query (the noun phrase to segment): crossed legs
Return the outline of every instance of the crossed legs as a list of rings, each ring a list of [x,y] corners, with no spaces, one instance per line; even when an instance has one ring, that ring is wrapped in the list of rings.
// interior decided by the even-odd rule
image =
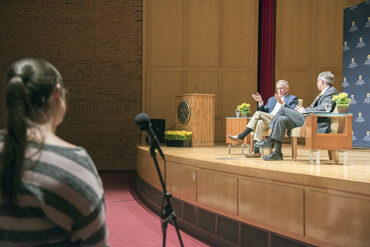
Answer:
[[[269,125],[272,130],[271,135],[265,140],[261,142],[256,142],[255,145],[260,148],[268,148],[273,149],[276,140],[276,150],[269,155],[263,157],[264,160],[283,160],[283,156],[281,151],[282,143],[285,133],[287,129],[291,129],[295,127],[299,127],[303,126],[305,120],[304,115],[294,110],[288,108],[282,107],[275,116]]]
[[[269,125],[271,121],[274,117],[274,115],[265,112],[257,111],[252,117],[248,124],[243,132],[238,135],[234,136],[228,135],[228,136],[231,140],[235,141],[240,144],[244,142],[244,139],[250,132],[254,131],[254,142],[261,141],[263,137],[263,131],[269,128]],[[250,155],[246,155],[246,157],[260,157],[260,155],[255,155],[260,153],[259,152],[259,148],[255,146],[254,152]]]

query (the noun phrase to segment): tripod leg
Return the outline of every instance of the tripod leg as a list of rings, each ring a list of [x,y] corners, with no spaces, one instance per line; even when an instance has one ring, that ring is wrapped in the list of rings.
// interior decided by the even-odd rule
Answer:
[[[175,219],[176,215],[172,220],[176,230],[178,237],[181,247],[182,247],[184,246],[182,240],[182,238],[181,238],[179,230],[177,224],[176,217]]]
[[[162,223],[162,228],[163,242],[163,247],[167,246],[166,245],[166,237],[167,225],[168,223],[164,221]]]

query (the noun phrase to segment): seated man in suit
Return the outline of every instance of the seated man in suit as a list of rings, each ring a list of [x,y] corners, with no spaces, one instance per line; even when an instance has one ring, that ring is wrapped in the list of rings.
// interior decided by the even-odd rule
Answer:
[[[304,112],[317,111],[325,111],[325,105],[330,104],[333,110],[336,104],[332,100],[333,95],[337,95],[338,92],[332,85],[334,81],[334,75],[330,71],[319,73],[318,79],[316,83],[320,93],[315,99],[310,106],[306,108],[300,107],[296,107],[294,110],[286,108],[281,108],[272,120],[269,126],[272,130],[271,136],[261,142],[256,142],[255,145],[260,148],[265,148],[274,149],[274,143],[276,140],[276,147],[275,151],[268,155],[263,157],[263,159],[268,161],[277,160],[284,160],[281,151],[282,142],[286,131],[296,127],[302,127],[305,121]],[[317,121],[317,133],[330,133],[330,117],[319,117]]]
[[[244,143],[244,139],[250,132],[254,131],[254,142],[261,142],[263,135],[263,130],[268,129],[269,124],[276,114],[281,107],[285,107],[293,109],[297,106],[298,102],[298,98],[295,96],[286,94],[289,90],[289,85],[287,81],[283,80],[279,80],[276,85],[277,93],[272,97],[268,101],[265,106],[261,96],[258,92],[257,95],[253,94],[252,96],[258,103],[257,109],[258,111],[253,115],[251,120],[246,127],[246,128],[241,134],[233,136],[229,135],[228,136],[231,140],[235,141],[240,144]],[[248,158],[262,157],[257,146],[255,148],[253,153],[244,155]]]

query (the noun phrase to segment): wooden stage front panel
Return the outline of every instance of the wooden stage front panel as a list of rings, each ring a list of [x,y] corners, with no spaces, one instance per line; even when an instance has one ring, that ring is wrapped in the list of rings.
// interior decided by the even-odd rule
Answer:
[[[227,146],[223,144],[210,148],[176,148],[166,147],[162,148],[166,158],[167,190],[175,197],[195,206],[238,221],[316,246],[338,246],[355,247],[370,246],[370,151],[365,149],[354,149],[348,153],[348,167],[329,160],[325,151],[321,156],[321,165],[310,164],[308,150],[298,149],[297,162],[291,161],[291,146],[283,146],[284,161],[267,162],[261,159],[248,159],[241,155],[240,147],[233,147],[229,156]],[[161,191],[161,188],[154,164],[147,147],[138,147],[138,175],[147,183]],[[164,161],[157,155],[158,162],[163,173],[164,167]]]

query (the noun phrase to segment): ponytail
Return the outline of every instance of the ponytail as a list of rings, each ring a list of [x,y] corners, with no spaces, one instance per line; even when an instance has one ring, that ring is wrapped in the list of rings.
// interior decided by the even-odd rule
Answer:
[[[22,79],[20,76],[15,76],[9,80],[6,90],[6,106],[8,111],[7,124],[7,132],[4,139],[4,146],[2,151],[0,181],[2,199],[7,207],[10,211],[12,207],[16,202],[17,196],[21,182],[25,152],[28,145],[27,135],[28,123],[27,117],[31,111],[30,103],[28,99],[28,95]]]
[[[2,199],[2,204],[13,213],[12,208],[17,202],[18,195],[20,191],[24,166],[26,149],[27,149],[30,136],[30,132],[34,135],[34,130],[38,128],[37,123],[41,123],[47,121],[46,113],[50,106],[49,101],[53,91],[58,83],[63,87],[61,75],[51,64],[42,59],[28,58],[17,61],[13,64],[8,72],[7,78],[6,95],[7,121],[7,127],[3,143],[3,147],[0,151],[0,192]],[[42,142],[40,148],[42,148]]]

